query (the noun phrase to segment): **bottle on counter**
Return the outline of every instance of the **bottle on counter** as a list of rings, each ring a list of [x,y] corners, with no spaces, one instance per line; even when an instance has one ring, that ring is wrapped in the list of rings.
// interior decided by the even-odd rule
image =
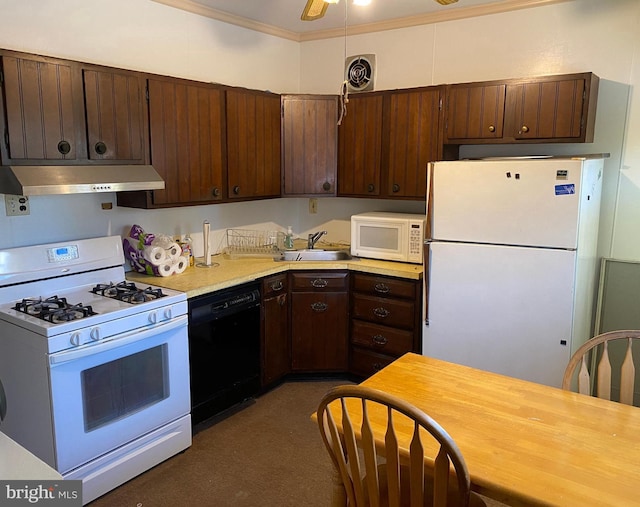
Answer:
[[[184,255],[188,257],[188,265],[193,267],[194,263],[194,258],[192,238],[187,234],[186,234],[183,241],[182,248]]]
[[[293,238],[292,226],[288,226],[286,235],[285,236],[285,248],[289,250],[293,249],[294,245]]]

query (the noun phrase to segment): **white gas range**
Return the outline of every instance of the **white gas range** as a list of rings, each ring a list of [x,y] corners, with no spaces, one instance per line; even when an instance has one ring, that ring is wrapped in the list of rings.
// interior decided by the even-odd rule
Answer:
[[[56,469],[67,479],[83,479],[83,503],[88,502],[191,445],[191,435],[186,294],[150,285],[139,286],[125,280],[122,240],[119,236],[106,237],[18,248],[0,251],[0,390],[5,391],[0,403],[0,430]]]

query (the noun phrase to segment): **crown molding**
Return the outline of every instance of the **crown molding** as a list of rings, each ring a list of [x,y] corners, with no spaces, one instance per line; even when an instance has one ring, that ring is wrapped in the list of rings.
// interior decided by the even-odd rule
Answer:
[[[193,0],[151,0],[155,2],[220,21],[278,37],[298,42],[326,39],[345,36],[345,30],[349,36],[437,23],[508,12],[517,10],[561,3],[574,0],[500,0],[489,4],[466,7],[458,7],[431,13],[367,24],[353,25],[342,28],[299,33],[287,30],[208,7]]]

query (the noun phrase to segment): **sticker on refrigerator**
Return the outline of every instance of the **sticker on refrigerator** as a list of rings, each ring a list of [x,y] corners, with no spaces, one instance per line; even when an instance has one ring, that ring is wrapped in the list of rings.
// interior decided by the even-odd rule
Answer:
[[[568,195],[575,194],[575,184],[564,184],[560,185],[555,185],[555,194],[556,196],[561,195]]]
[[[566,180],[568,177],[568,170],[557,170],[556,175],[556,179],[559,180]]]

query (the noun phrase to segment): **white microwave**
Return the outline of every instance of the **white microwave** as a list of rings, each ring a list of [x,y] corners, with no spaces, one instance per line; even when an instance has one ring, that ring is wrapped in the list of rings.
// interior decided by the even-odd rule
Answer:
[[[413,263],[423,263],[423,246],[425,235],[426,217],[418,214],[383,212],[369,212],[351,216],[351,255],[361,257]]]

